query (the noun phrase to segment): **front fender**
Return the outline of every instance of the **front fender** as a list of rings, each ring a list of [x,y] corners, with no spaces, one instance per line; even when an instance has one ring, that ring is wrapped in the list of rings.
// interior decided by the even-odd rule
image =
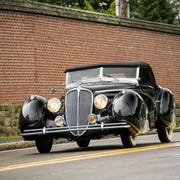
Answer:
[[[148,110],[146,105],[144,101],[140,95],[134,91],[132,90],[124,90],[115,96],[113,103],[113,105],[112,109],[114,117],[120,120],[125,120],[135,129],[136,133],[143,133],[148,131],[149,129],[149,123],[147,119],[148,114]]]
[[[20,130],[22,131],[24,129],[35,128],[42,127],[44,126],[45,110],[47,100],[44,97],[36,95],[37,96],[32,96],[25,101],[21,109],[19,117],[19,122]]]

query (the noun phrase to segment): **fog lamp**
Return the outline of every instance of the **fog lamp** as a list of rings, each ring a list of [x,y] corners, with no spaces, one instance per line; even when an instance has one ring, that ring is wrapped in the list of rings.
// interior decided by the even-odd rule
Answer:
[[[65,121],[63,117],[61,116],[57,116],[54,121],[57,126],[63,126],[65,123]]]
[[[88,120],[89,124],[95,124],[97,120],[97,116],[94,114],[89,114],[88,116]]]

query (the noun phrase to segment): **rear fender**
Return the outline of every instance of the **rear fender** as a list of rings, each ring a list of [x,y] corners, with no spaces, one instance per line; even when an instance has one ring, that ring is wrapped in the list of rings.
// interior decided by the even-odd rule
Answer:
[[[165,88],[161,88],[158,98],[158,103],[159,101],[158,108],[158,119],[157,123],[162,123],[166,126],[170,127],[175,126],[175,103],[174,98],[172,93],[169,89]]]

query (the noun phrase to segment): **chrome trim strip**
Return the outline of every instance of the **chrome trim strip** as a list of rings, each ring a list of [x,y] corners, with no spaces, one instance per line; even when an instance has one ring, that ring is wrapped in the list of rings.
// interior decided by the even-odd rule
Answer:
[[[77,130],[79,126],[79,106],[80,96],[80,92],[81,88],[80,85],[77,89],[77,122],[76,126],[77,124]],[[77,135],[72,132],[71,133],[76,136],[78,135],[79,137],[79,134],[80,136],[79,131],[77,131]]]
[[[140,79],[139,78],[140,67],[138,67],[136,73],[136,79]]]
[[[67,71],[66,76],[66,86],[68,83],[69,73]]]
[[[104,77],[103,76],[103,67],[100,67],[100,78]]]
[[[113,124],[115,123],[110,123],[108,124],[104,124],[88,125],[88,127],[84,126],[79,126],[79,128],[78,128],[75,126],[69,127],[47,128],[36,129],[28,130],[24,130],[24,131],[22,134],[21,132],[21,136],[26,136],[41,135],[57,133],[61,133],[75,131],[83,131],[81,130],[85,131],[100,130],[102,131],[108,129],[116,129],[131,128],[129,127],[131,126],[126,123],[119,123]],[[103,125],[103,129],[102,127]]]

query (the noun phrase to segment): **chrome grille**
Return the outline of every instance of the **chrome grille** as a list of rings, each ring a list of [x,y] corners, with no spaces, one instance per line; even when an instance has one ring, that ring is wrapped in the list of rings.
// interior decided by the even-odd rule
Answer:
[[[77,88],[67,92],[66,97],[66,107],[65,105],[66,111],[66,120],[69,127],[74,126],[78,127],[77,128],[77,129],[82,125],[88,126],[88,115],[92,113],[93,97],[93,96],[92,92],[86,89],[81,88]],[[71,133],[77,136],[78,134],[78,136],[82,135],[85,131],[80,131],[80,130],[78,131],[72,131]]]

